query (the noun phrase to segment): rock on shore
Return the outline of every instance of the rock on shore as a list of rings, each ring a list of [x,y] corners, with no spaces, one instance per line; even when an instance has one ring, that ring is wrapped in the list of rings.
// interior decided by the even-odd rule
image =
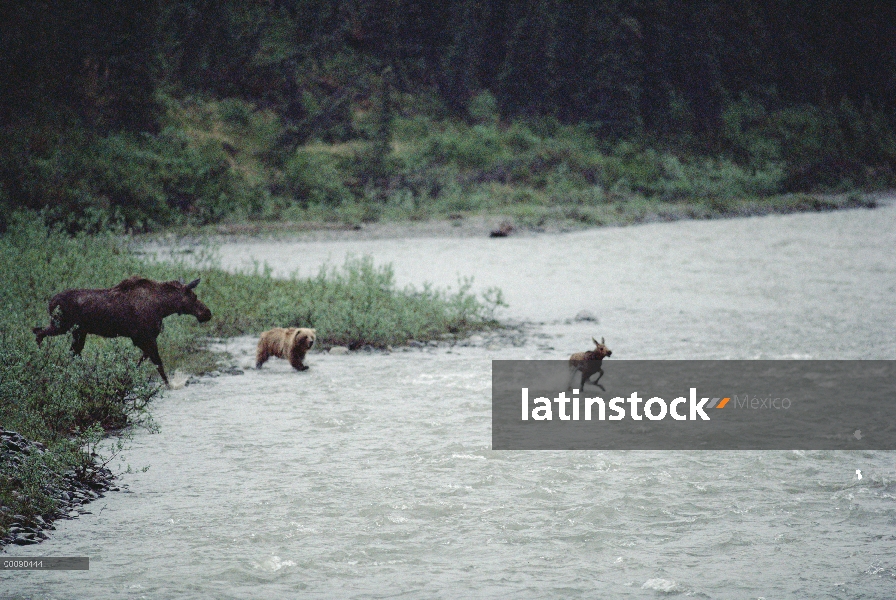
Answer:
[[[85,479],[80,478],[73,470],[67,471],[54,487],[45,487],[43,491],[57,502],[53,513],[26,515],[12,514],[13,510],[6,506],[0,506],[4,521],[11,521],[6,535],[0,539],[0,549],[9,544],[25,545],[38,543],[49,537],[46,531],[55,529],[52,523],[59,518],[74,518],[84,511],[83,506],[100,497],[107,491],[111,489],[114,476],[111,471],[104,467],[93,467]],[[44,454],[48,451],[43,444],[29,440],[17,432],[0,428],[0,469],[14,471],[28,457],[34,454]],[[50,467],[42,466],[45,470]]]

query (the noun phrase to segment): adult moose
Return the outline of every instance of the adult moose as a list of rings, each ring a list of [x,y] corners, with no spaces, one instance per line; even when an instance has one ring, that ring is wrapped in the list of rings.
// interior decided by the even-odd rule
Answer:
[[[148,357],[156,366],[165,384],[169,385],[158,350],[157,339],[162,330],[164,318],[174,314],[191,314],[201,323],[209,321],[212,315],[208,307],[199,300],[194,291],[201,279],[195,280],[186,285],[177,281],[159,282],[137,276],[133,276],[108,289],[73,289],[64,291],[51,298],[48,309],[51,317],[50,326],[44,329],[37,327],[33,329],[39,347],[45,337],[64,334],[71,330],[74,338],[71,349],[74,354],[79,355],[84,347],[86,335],[93,334],[105,337],[129,337],[142,352],[141,362]]]

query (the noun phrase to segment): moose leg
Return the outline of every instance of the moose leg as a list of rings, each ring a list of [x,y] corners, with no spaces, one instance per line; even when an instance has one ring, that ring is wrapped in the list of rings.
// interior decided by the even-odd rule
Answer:
[[[59,327],[54,320],[51,320],[51,324],[46,328],[35,327],[32,330],[36,337],[37,345],[40,347],[44,338],[56,336],[64,334],[69,330],[69,327]]]
[[[76,355],[80,355],[84,347],[87,333],[76,329],[73,333],[73,340],[71,348],[72,353]]]
[[[166,386],[170,388],[170,384],[164,370],[162,362],[158,350],[156,339],[149,339],[147,340],[133,340],[136,346],[143,351],[143,356],[140,360],[141,364],[145,358],[149,358],[156,366]]]
[[[568,388],[568,390],[579,389],[583,386],[585,381],[584,374],[577,368],[573,368],[571,371]],[[575,385],[580,375],[582,375],[582,379],[579,385]]]
[[[602,377],[604,373],[603,369],[601,368],[600,368],[595,372],[599,374],[596,380],[593,381],[594,385],[601,389],[602,391],[606,391],[605,390],[604,386],[599,383],[599,382]]]

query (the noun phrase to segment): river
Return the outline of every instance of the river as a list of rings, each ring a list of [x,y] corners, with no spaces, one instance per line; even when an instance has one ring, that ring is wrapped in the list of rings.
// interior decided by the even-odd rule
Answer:
[[[499,286],[509,305],[500,316],[529,323],[525,339],[514,345],[486,335],[462,345],[343,355],[309,354],[309,371],[294,373],[285,361],[271,360],[261,372],[250,369],[255,339],[242,337],[224,342],[246,374],[202,379],[201,383],[165,393],[152,409],[161,432],[138,432],[126,457],[135,472],[119,478],[125,490],[106,494],[77,519],[57,522],[50,539],[39,545],[7,548],[10,556],[90,556],[90,571],[0,572],[0,597],[49,598],[570,598],[896,598],[896,454],[891,452],[491,451],[490,360],[497,358],[563,358],[604,336],[616,359],[896,359],[896,203],[876,209],[653,224],[555,234],[529,234],[501,239],[438,237],[367,239],[230,241],[220,247],[221,262],[232,270],[267,261],[278,275],[314,275],[322,263],[340,264],[348,253],[393,263],[399,284],[457,286],[459,276],[473,276],[475,289]],[[574,320],[579,311],[592,312],[600,322]]]

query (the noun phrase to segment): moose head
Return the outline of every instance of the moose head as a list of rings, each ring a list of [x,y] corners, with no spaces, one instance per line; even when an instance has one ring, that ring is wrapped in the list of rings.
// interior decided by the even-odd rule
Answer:
[[[612,355],[612,352],[605,344],[603,336],[601,340],[602,341],[598,342],[593,337],[592,340],[595,345],[595,349],[587,353],[593,356],[588,360],[601,360]]]
[[[194,290],[200,282],[201,278],[198,278],[185,285],[179,282],[174,282],[179,292],[177,314],[185,315],[187,314],[195,316],[200,323],[208,322],[212,316],[210,309],[203,303],[198,298]]]

